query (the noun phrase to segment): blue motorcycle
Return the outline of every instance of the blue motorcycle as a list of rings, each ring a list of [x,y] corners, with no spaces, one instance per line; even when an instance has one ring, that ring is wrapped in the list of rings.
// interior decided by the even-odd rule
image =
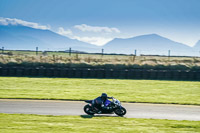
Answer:
[[[105,110],[101,109],[100,111],[102,112],[99,114],[112,114],[114,113],[119,116],[124,116],[126,114],[126,110],[125,108],[121,106],[121,102],[113,97],[112,96],[112,101],[108,100],[105,100],[107,101],[103,104],[107,107],[109,107],[109,110]],[[97,112],[94,110],[94,106],[93,108],[92,105],[93,100],[87,100],[84,102],[88,103],[88,104],[84,106],[84,112],[89,115],[93,115]]]

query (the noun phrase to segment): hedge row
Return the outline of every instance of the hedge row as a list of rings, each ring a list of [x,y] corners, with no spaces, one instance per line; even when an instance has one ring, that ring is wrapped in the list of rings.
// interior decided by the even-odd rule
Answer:
[[[126,69],[122,70],[112,69],[101,69],[81,68],[50,68],[38,67],[34,68],[20,67],[0,67],[0,76],[20,76],[49,77],[57,77],[78,78],[102,78],[131,79],[146,79],[175,80],[193,80],[200,81],[200,71],[191,71],[171,70],[148,70],[142,69],[144,70],[138,69]]]

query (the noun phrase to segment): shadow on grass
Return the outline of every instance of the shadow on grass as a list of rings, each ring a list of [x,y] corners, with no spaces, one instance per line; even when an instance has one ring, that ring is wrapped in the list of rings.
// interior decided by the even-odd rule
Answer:
[[[100,117],[120,117],[120,116],[106,115],[80,115],[80,117],[84,118],[88,119],[87,118]]]
[[[83,118],[93,118],[95,116],[91,115],[79,115]]]

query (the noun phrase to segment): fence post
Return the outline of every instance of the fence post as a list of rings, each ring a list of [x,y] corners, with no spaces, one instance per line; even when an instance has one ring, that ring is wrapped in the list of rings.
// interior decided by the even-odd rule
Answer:
[[[36,55],[38,55],[38,47],[36,47]]]
[[[102,49],[102,57],[104,54],[104,49]]]
[[[69,56],[71,56],[71,46],[69,49]]]
[[[172,51],[168,50],[168,60],[170,60],[170,52]]]
[[[2,47],[2,55],[4,52],[4,47]]]

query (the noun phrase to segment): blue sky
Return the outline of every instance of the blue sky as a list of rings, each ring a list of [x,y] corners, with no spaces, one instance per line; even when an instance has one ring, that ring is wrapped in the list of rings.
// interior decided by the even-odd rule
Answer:
[[[72,38],[98,45],[102,45],[116,37],[121,38],[126,38],[144,34],[150,34],[155,33],[175,41],[180,42],[192,46],[200,39],[200,0],[0,0],[0,17],[14,19],[14,18],[28,22],[33,22],[42,25],[49,26],[51,30]]]

